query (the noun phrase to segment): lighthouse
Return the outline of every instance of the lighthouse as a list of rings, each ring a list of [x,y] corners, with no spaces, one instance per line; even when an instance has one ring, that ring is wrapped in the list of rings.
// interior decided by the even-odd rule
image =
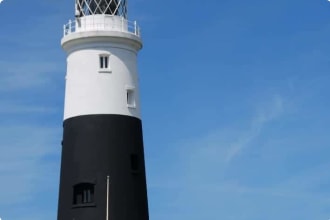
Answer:
[[[67,55],[67,69],[65,79],[65,95],[60,183],[58,209],[58,220],[148,220],[148,209],[145,168],[141,117],[137,65],[137,55],[142,46],[139,27],[136,22],[132,22],[127,19],[127,0],[76,0],[74,11],[75,19],[71,20],[64,26],[61,44]]]

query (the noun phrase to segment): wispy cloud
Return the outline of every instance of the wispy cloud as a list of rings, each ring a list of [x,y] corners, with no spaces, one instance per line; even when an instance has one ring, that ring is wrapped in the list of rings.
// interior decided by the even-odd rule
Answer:
[[[164,172],[161,176],[155,175],[162,178],[154,178],[150,183],[149,187],[163,188],[176,188],[187,187],[187,182],[192,183],[194,188],[197,184],[205,184],[203,180],[208,179],[208,183],[217,182],[223,178],[226,172],[227,167],[232,163],[235,158],[244,153],[249,147],[253,147],[252,142],[262,135],[263,128],[269,123],[280,118],[285,110],[285,101],[283,97],[279,95],[274,95],[271,98],[259,105],[254,115],[246,126],[238,127],[230,125],[211,132],[202,136],[182,141],[176,144],[177,150],[173,153],[173,166],[167,167],[168,173]],[[168,175],[167,182],[163,182],[163,178]]]
[[[19,114],[24,114],[43,113],[45,114],[50,113],[54,113],[58,111],[58,109],[50,107],[48,107],[40,105],[39,106],[24,104],[16,103],[12,103],[0,102],[1,107],[0,110],[0,114],[4,115]]]
[[[274,95],[261,103],[256,105],[255,113],[245,125],[236,126],[228,124],[215,131],[211,131],[209,134],[183,141],[177,144],[175,149],[181,149],[171,153],[172,162],[165,171],[158,175],[154,174],[150,174],[149,183],[149,189],[164,191],[162,209],[180,207],[180,214],[173,214],[174,219],[186,218],[193,219],[207,218],[214,219],[214,216],[220,216],[217,210],[227,207],[226,201],[232,204],[233,208],[235,202],[240,206],[244,206],[247,203],[239,197],[265,197],[269,198],[274,197],[282,198],[281,196],[284,190],[263,187],[255,188],[244,184],[240,181],[232,178],[228,178],[228,171],[240,164],[240,158],[245,156],[251,150],[255,150],[255,143],[263,134],[264,129],[273,122],[280,120],[285,113],[287,100],[282,96],[278,95]],[[243,216],[236,216],[237,213],[227,210],[220,215],[227,219],[247,219]],[[200,207],[200,214],[196,215],[191,215],[192,211],[195,207]],[[165,193],[170,191],[174,196],[169,198]],[[156,214],[154,217],[163,219],[161,215]],[[247,211],[246,206],[243,212]],[[234,203],[233,198],[237,198]]]
[[[9,62],[1,61],[0,64],[0,72],[1,70],[0,82],[1,86],[0,91],[9,91],[25,89],[30,88],[34,88],[40,86],[45,86],[50,84],[54,78],[54,73],[59,71],[59,67],[57,63],[53,62],[44,62],[41,60],[37,61],[22,62],[18,65],[13,61],[7,61]]]
[[[265,125],[278,117],[283,113],[284,109],[284,101],[282,97],[278,95],[276,95],[270,99],[270,102],[265,104],[259,108],[255,116],[251,121],[250,126],[248,130],[243,132],[243,134],[239,135],[236,140],[229,144],[228,149],[226,156],[226,161],[229,162],[242,151],[249,146],[249,144],[261,134],[262,129]]]
[[[45,158],[53,157],[57,160],[60,149],[59,129],[47,128],[48,127],[25,126],[3,127],[0,127],[1,141],[2,139],[0,158],[0,173],[1,177],[0,186],[0,205],[4,206],[17,204],[25,202],[30,199],[33,199],[34,194],[53,186],[47,185],[51,182],[54,187],[58,174],[58,168],[53,163],[59,161],[49,160],[45,160]],[[53,181],[47,181],[47,178],[51,178]]]
[[[159,205],[161,213],[161,209],[179,209],[170,216],[174,219],[219,219],[214,217],[216,216],[226,219],[264,219],[271,214],[273,218],[282,219],[296,219],[301,216],[304,220],[316,216],[326,216],[325,208],[330,205],[329,195],[321,189],[329,186],[330,175],[328,171],[329,163],[323,163],[317,166],[313,165],[305,166],[295,170],[297,158],[302,162],[311,158],[301,158],[301,151],[307,151],[311,149],[310,142],[314,144],[314,149],[320,145],[327,143],[327,139],[317,143],[312,140],[320,137],[301,137],[293,131],[287,130],[280,132],[276,131],[276,136],[268,132],[279,124],[284,125],[289,116],[292,107],[299,111],[291,99],[278,95],[274,95],[258,104],[254,114],[250,119],[238,126],[230,124],[208,134],[180,142],[176,146],[182,150],[172,152],[172,163],[166,171],[149,179],[151,192],[165,192],[160,197],[164,203]],[[154,217],[165,219],[162,215],[155,212]],[[303,212],[297,212],[302,207],[307,207]],[[167,196],[167,192],[172,192],[172,197]],[[293,209],[289,212],[284,212],[285,209]],[[198,207],[198,213],[193,211]],[[257,152],[257,157],[253,154]]]
[[[0,110],[0,114],[4,115],[23,114],[43,114],[54,113],[59,112],[59,109],[51,107],[45,106],[35,106],[26,104],[16,103],[0,102],[1,107]]]

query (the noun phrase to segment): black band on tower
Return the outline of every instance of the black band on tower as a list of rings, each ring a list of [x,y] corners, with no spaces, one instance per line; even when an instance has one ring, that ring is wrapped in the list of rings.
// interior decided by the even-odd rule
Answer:
[[[145,169],[142,130],[141,120],[134,117],[119,115],[88,115],[70,118],[64,121],[61,174],[58,215],[59,220],[106,220],[106,213],[107,195],[109,198],[109,219],[116,220],[148,220],[148,210]],[[107,176],[110,176],[109,195],[107,193]]]

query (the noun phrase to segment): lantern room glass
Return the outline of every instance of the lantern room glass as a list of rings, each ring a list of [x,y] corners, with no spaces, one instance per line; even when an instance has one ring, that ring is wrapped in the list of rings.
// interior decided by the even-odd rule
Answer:
[[[79,13],[79,17],[87,16],[89,15],[104,14],[116,16],[121,16],[125,18],[127,18],[127,1],[125,0],[76,0],[76,9]]]

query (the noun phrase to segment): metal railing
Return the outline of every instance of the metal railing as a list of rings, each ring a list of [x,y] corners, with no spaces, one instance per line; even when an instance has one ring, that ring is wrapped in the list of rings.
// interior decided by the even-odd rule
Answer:
[[[121,17],[121,19],[119,19],[114,23],[109,22],[105,19],[100,19],[84,20],[81,18],[76,19],[78,20],[69,20],[69,22],[63,26],[63,35],[66,36],[72,33],[78,32],[95,31],[117,31],[121,32],[130,33],[140,37],[140,27],[138,26],[136,21],[129,21]]]

